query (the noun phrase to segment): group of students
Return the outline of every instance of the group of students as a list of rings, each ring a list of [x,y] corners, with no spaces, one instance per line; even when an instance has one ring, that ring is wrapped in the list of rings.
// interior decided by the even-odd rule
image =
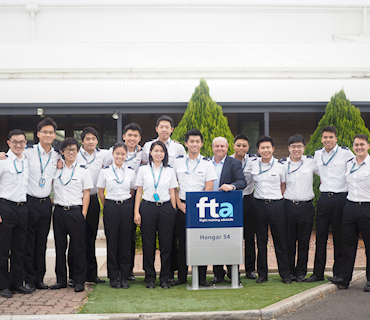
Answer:
[[[103,218],[107,244],[107,269],[111,287],[129,289],[128,280],[135,280],[133,273],[135,250],[136,225],[140,226],[143,246],[143,266],[147,288],[153,289],[157,274],[154,266],[157,231],[161,256],[160,285],[164,290],[187,282],[185,214],[186,216],[186,191],[223,191],[243,190],[245,254],[245,269],[247,278],[256,280],[255,269],[256,265],[255,234],[257,238],[258,254],[257,258],[258,284],[268,280],[267,252],[268,225],[272,233],[280,276],[284,283],[323,280],[326,260],[326,245],[330,224],[334,234],[334,277],[329,280],[346,289],[351,279],[357,243],[358,233],[362,234],[366,247],[369,243],[369,233],[370,181],[367,177],[370,171],[367,167],[369,143],[365,135],[355,135],[353,147],[357,157],[347,148],[337,146],[336,128],[330,125],[322,130],[323,149],[317,150],[314,157],[304,155],[305,141],[301,135],[291,136],[288,142],[290,157],[278,160],[273,157],[274,141],[270,136],[260,136],[256,145],[260,157],[248,154],[249,140],[245,134],[236,135],[234,142],[235,155],[227,156],[228,142],[224,137],[216,137],[212,142],[213,158],[205,158],[200,153],[203,143],[202,133],[197,129],[189,130],[185,135],[186,152],[183,146],[170,138],[175,126],[171,117],[162,115],[157,121],[155,129],[159,138],[147,142],[141,149],[141,127],[133,122],[124,127],[123,142],[118,142],[109,150],[98,149],[98,132],[89,126],[81,132],[82,148],[74,138],[65,138],[58,151],[51,146],[56,136],[57,124],[48,117],[39,122],[37,129],[38,144],[26,147],[26,135],[18,128],[8,134],[9,151],[0,158],[0,295],[9,298],[16,292],[27,294],[39,289],[74,287],[76,292],[83,291],[85,281],[97,283],[106,282],[98,277],[95,246],[100,210],[98,196],[104,208]],[[316,222],[316,250],[314,274],[306,280],[309,242],[314,218],[313,197],[313,172],[320,175],[321,183]],[[46,243],[52,216],[56,255],[56,283],[49,287],[44,283]],[[223,266],[213,266],[214,276],[212,284],[222,283],[226,275],[231,278],[230,267],[226,273]],[[211,286],[206,280],[207,266],[199,266],[199,286]],[[53,186],[54,192],[54,212],[49,196]],[[174,279],[174,270],[178,270],[178,279]],[[370,280],[364,290],[370,292]],[[68,248],[67,234],[70,239]],[[367,268],[368,281],[370,272]],[[69,271],[67,279],[67,262]]]

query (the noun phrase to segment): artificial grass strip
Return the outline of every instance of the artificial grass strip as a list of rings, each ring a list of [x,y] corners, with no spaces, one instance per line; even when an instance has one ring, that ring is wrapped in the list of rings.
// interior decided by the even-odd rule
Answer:
[[[328,281],[309,283],[304,282],[302,283],[283,284],[279,275],[269,275],[269,281],[262,284],[258,284],[253,280],[249,280],[242,276],[243,289],[202,290],[197,291],[187,290],[185,284],[171,288],[167,290],[160,288],[159,283],[157,281],[155,289],[147,289],[143,278],[138,278],[134,281],[129,283],[131,289],[114,289],[110,287],[109,282],[102,284],[96,284],[92,293],[90,293],[87,301],[79,313],[135,313],[180,312],[217,311],[246,310],[260,309],[294,295],[319,285]],[[188,277],[188,284],[191,285],[191,277]],[[208,277],[206,281],[210,281],[213,277]],[[227,282],[221,284],[227,284]]]

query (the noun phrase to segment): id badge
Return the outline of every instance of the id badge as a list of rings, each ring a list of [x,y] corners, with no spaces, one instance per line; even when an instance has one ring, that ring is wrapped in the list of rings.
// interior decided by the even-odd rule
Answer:
[[[45,185],[45,179],[44,178],[40,178],[39,185],[40,187],[44,187]]]
[[[153,193],[154,200],[157,202],[161,201],[160,200],[159,196],[156,192],[154,195]]]

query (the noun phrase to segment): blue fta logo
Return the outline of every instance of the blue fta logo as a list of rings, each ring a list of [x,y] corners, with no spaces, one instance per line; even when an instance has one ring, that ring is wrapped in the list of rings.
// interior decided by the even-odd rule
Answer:
[[[208,203],[208,197],[201,197],[196,205],[198,209],[198,213],[199,219],[206,219],[206,208],[209,208],[209,212],[210,216],[214,219],[227,218],[233,218],[233,206],[231,203],[227,202],[218,203],[217,204],[216,199],[211,199]],[[218,212],[217,208],[219,208]]]

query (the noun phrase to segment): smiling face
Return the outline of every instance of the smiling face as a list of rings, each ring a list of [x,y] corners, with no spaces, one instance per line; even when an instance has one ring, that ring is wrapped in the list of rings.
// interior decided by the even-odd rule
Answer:
[[[121,167],[125,160],[127,155],[127,153],[124,147],[117,147],[113,152],[113,156],[114,162],[117,167]]]
[[[22,153],[24,150],[27,142],[24,135],[22,134],[18,135],[13,135],[9,138],[11,139],[6,141],[10,149],[17,157],[21,157]]]
[[[189,154],[194,155],[198,155],[203,145],[203,143],[200,136],[194,136],[190,135],[188,140],[189,141],[185,142],[185,146],[187,147]]]
[[[124,135],[123,133],[123,140],[124,140],[127,147],[131,150],[135,149],[138,144],[141,140],[141,136],[138,130],[134,130],[128,129]]]
[[[69,145],[65,147],[65,148],[61,150],[61,152],[64,157],[66,162],[69,163],[73,163],[75,160],[77,156],[78,149],[77,145],[73,144],[74,145]]]
[[[290,153],[290,157],[292,161],[296,162],[300,160],[304,152],[305,148],[305,147],[302,142],[297,142],[290,144],[288,148]]]
[[[94,151],[96,148],[98,143],[98,139],[97,138],[94,134],[90,133],[87,133],[82,141],[82,144],[85,151],[89,152],[89,153]]]
[[[235,151],[235,155],[241,158],[243,158],[245,155],[249,150],[249,144],[247,140],[239,139],[237,140],[236,140],[233,146]]]
[[[258,148],[258,153],[259,153],[261,157],[263,162],[265,163],[269,162],[275,149],[270,141],[264,141],[266,142],[261,142]]]
[[[40,131],[37,132],[37,136],[39,139],[42,146],[50,146],[53,142],[56,136],[56,133],[54,127],[51,125],[45,125],[47,126],[43,126]]]
[[[370,148],[369,143],[365,140],[359,138],[355,138],[353,144],[353,149],[357,157],[360,157],[364,159],[367,156],[369,148]]]
[[[335,146],[337,142],[337,138],[334,132],[325,131],[322,133],[322,137],[321,142],[323,143],[324,147],[327,152],[331,151]]]
[[[159,140],[163,142],[165,142],[168,140],[172,133],[174,129],[169,121],[161,120],[158,125],[155,129],[158,135]]]
[[[222,138],[218,138],[213,141],[212,147],[214,155],[216,161],[221,161],[227,154],[228,148],[228,144],[226,140]]]
[[[163,162],[162,161],[165,156],[165,152],[161,146],[157,145],[155,145],[153,149],[150,152],[151,157],[152,156],[154,164],[155,163]]]

